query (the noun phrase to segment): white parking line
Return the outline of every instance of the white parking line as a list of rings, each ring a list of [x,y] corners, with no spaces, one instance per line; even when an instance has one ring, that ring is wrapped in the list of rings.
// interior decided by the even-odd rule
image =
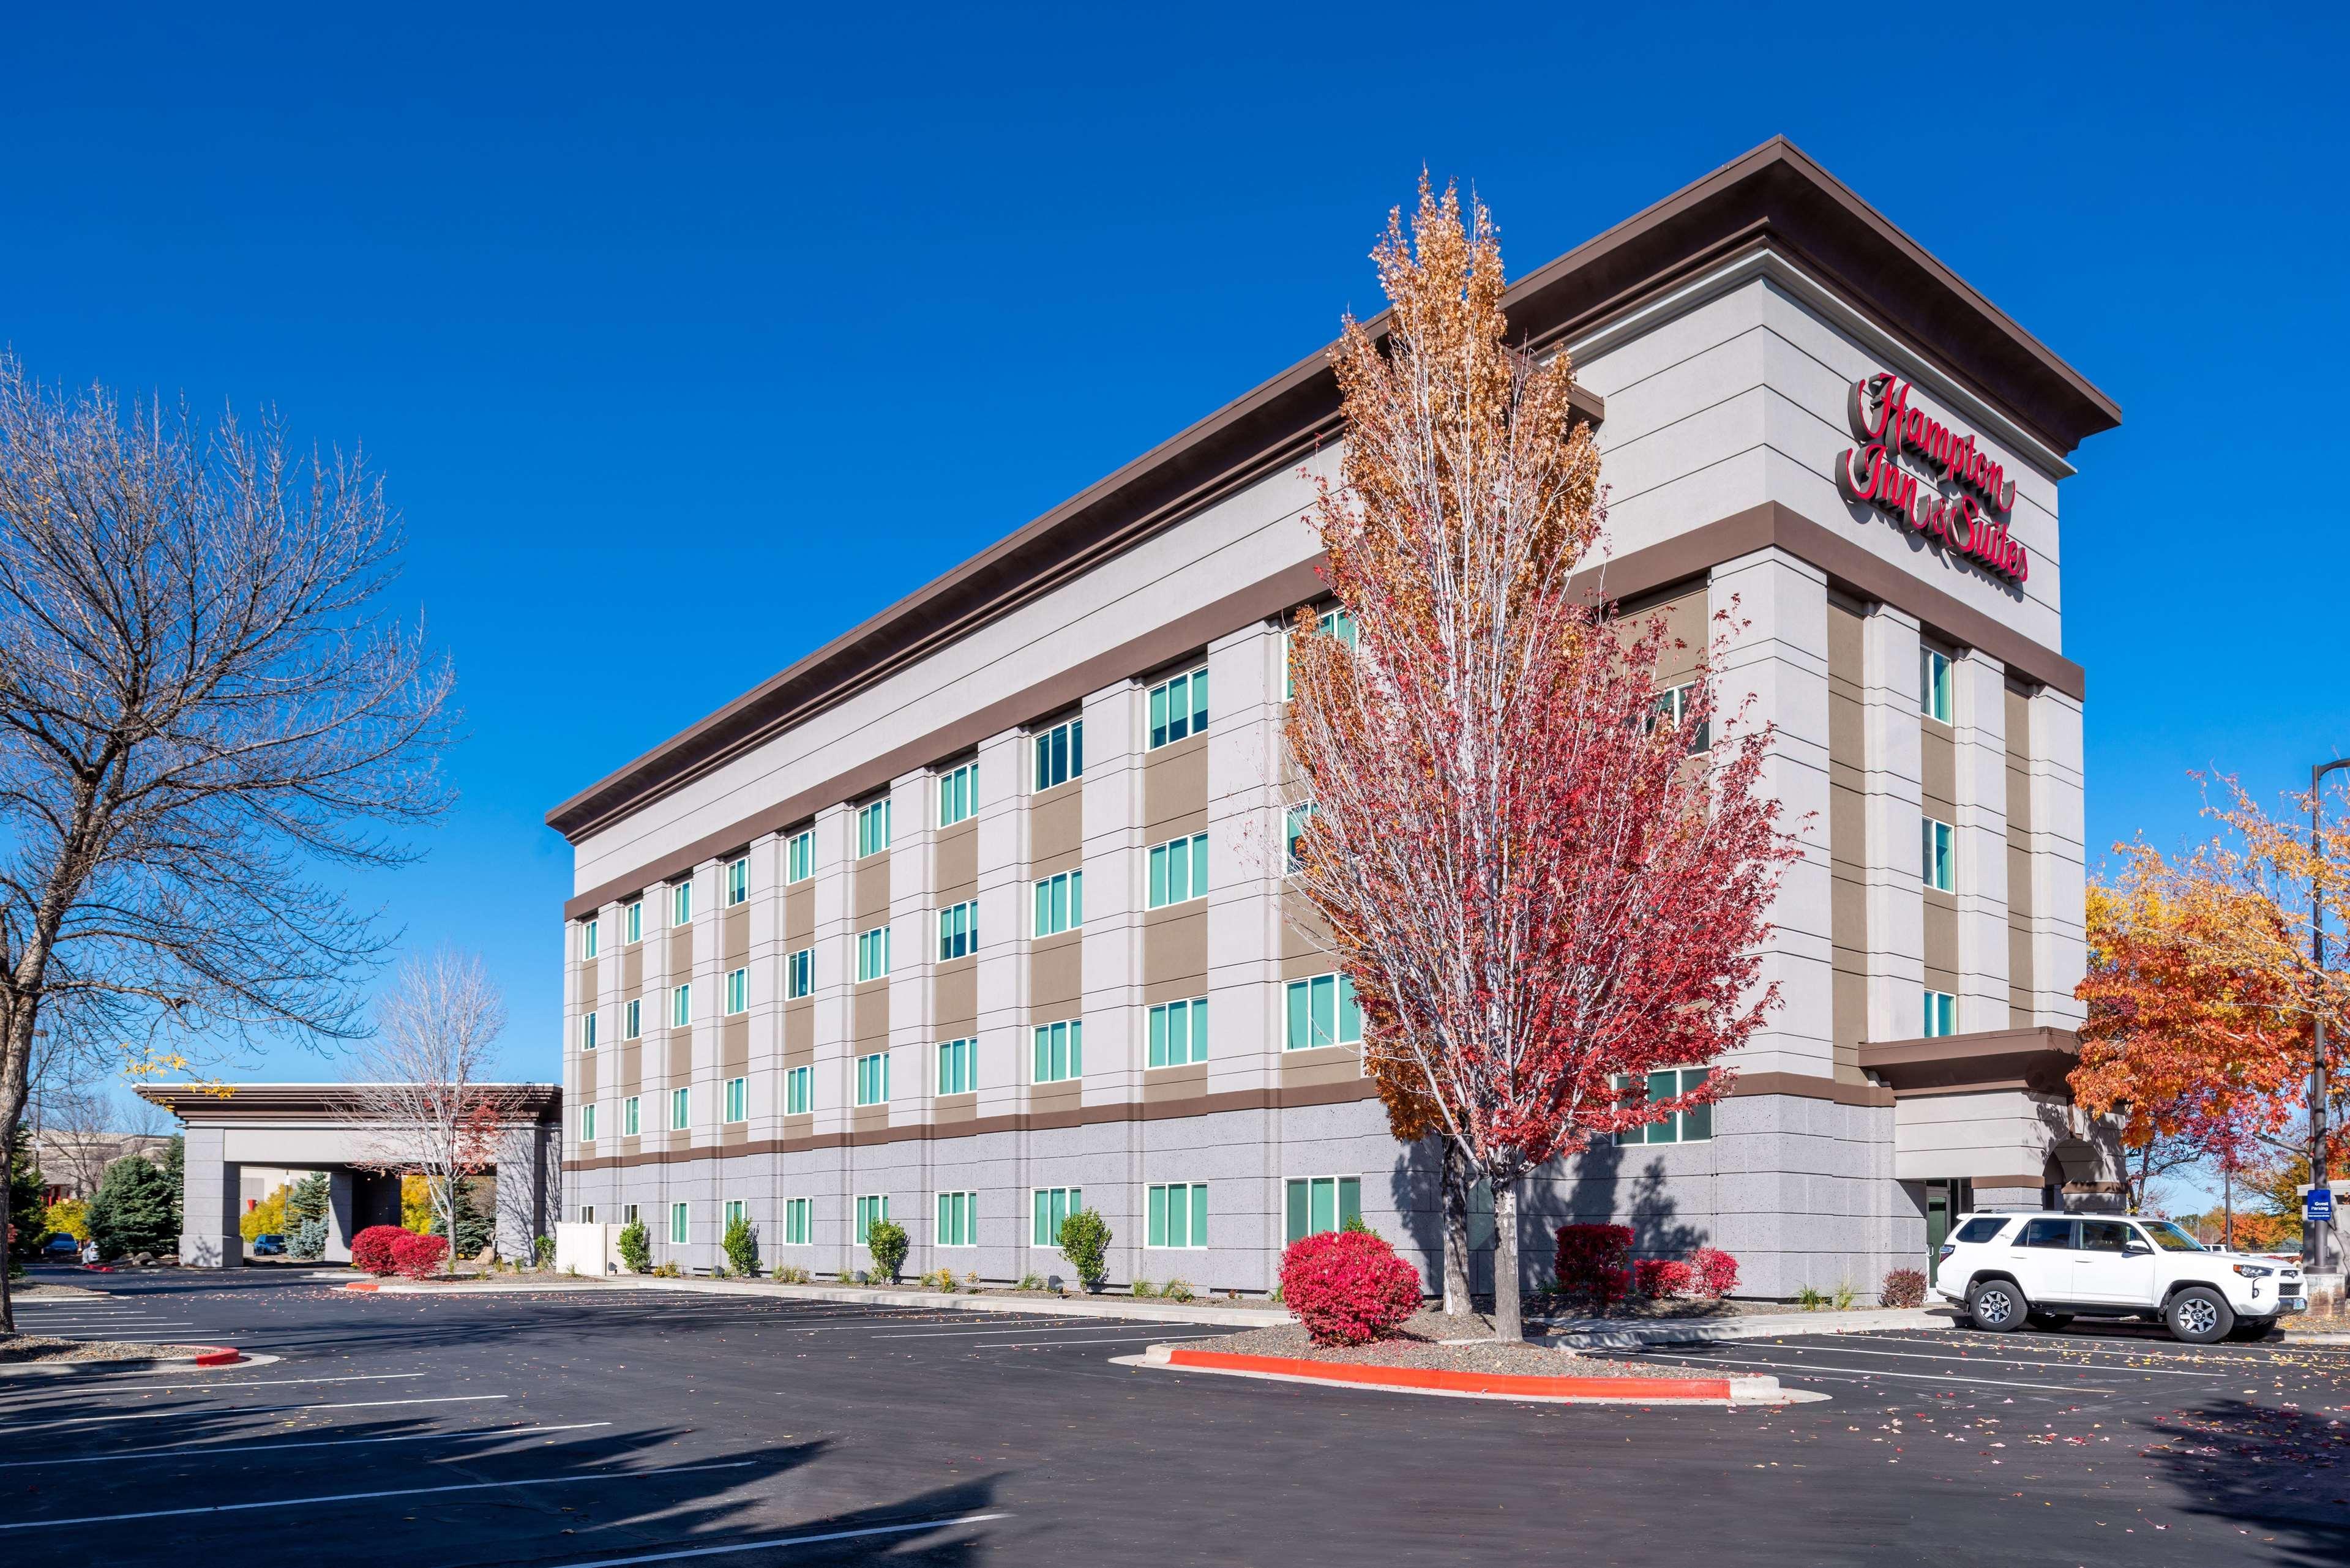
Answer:
[[[1831,1346],[1777,1345],[1774,1348],[1794,1353],[1843,1354],[1968,1364],[2053,1367],[2078,1366],[2079,1363],[2032,1360],[1984,1355],[1939,1355],[1911,1352],[1867,1350],[1838,1344]],[[2224,1373],[2190,1371],[2154,1367],[2082,1367],[2081,1370],[2111,1373],[2126,1370],[2139,1373],[2210,1378],[2226,1376]]]
[[[1082,1340],[986,1342],[969,1348],[1004,1348],[1035,1347],[1061,1348],[1132,1343],[1171,1343],[1181,1340],[1224,1336],[1222,1331],[1216,1334],[1145,1334],[1091,1340]]]
[[[145,1393],[193,1390],[214,1391],[247,1387],[341,1383],[356,1381],[415,1379],[428,1376],[421,1372],[400,1374],[354,1375],[219,1382],[190,1385],[148,1385],[130,1384],[118,1387],[89,1389],[77,1388],[77,1392],[94,1394]],[[151,1376],[159,1374],[150,1372],[129,1376]]]
[[[1726,1358],[1676,1356],[1672,1360],[1699,1366],[1721,1365],[1772,1367],[1807,1375],[1814,1373],[1842,1373],[1855,1375],[1861,1378],[1897,1377],[1911,1380],[1954,1381],[1999,1387],[2012,1387],[2071,1393],[2113,1393],[2115,1389],[2084,1385],[2054,1385],[1968,1377],[1952,1375],[1907,1374],[1866,1367],[1857,1368],[1842,1366],[1816,1367],[1807,1364]]]
[[[0,1531],[42,1528],[265,1509],[279,1509],[342,1501],[489,1490],[504,1490],[592,1480],[616,1480],[751,1467],[755,1461],[745,1460],[660,1468],[647,1470],[602,1470],[565,1476],[397,1489],[138,1511],[109,1515],[0,1522]]]
[[[2065,1350],[2078,1354],[2177,1360],[2187,1359],[2234,1366],[2261,1366],[2261,1358],[2248,1355],[2212,1355],[2211,1351],[2238,1349],[2234,1345],[2197,1347],[2166,1338],[2160,1341],[2091,1341],[2062,1335],[2043,1336],[2021,1334],[1992,1335],[1977,1333],[1970,1337],[1926,1341],[1907,1339],[1898,1335],[1856,1334],[1838,1334],[1837,1339],[1898,1344],[1928,1344],[1941,1347],[1970,1345],[2038,1350]]]
[[[326,1404],[288,1405],[232,1407],[234,1414],[270,1414],[300,1411],[328,1410],[504,1400],[510,1396],[495,1394]],[[166,1409],[72,1417],[10,1428],[12,1434],[88,1424],[156,1418],[182,1418],[193,1413],[184,1407]]]
[[[1055,1316],[1022,1316],[1008,1322],[1001,1322],[981,1327],[979,1332],[1001,1332],[1037,1325],[1063,1323],[1067,1320]],[[816,1328],[795,1328],[793,1332],[801,1333],[843,1332],[877,1326],[877,1319],[867,1318],[860,1321],[845,1322]],[[1123,1324],[1114,1324],[1109,1326],[1123,1326]]]
[[[915,1532],[1001,1520],[1011,1516],[1007,1513],[993,1511],[910,1523],[870,1527],[714,1546],[685,1549],[613,1559],[598,1559],[572,1564],[567,1568],[626,1568],[629,1565],[729,1554],[852,1539]]]
[[[1021,1324],[991,1325],[986,1327],[943,1330],[903,1331],[873,1334],[870,1337],[879,1339],[915,1337],[940,1337],[997,1334],[1009,1332],[1034,1333],[1087,1333],[1126,1329],[1134,1326],[1131,1323],[1120,1322],[1049,1327],[1041,1322],[1034,1326]],[[1219,1334],[1231,1331],[1218,1328]]]
[[[0,1469],[116,1462],[122,1459],[151,1457],[181,1459],[225,1455],[359,1445],[423,1441],[464,1441],[494,1437],[522,1437],[539,1433],[568,1431],[609,1427],[610,1421],[543,1426],[525,1425],[394,1436],[218,1446],[208,1442],[192,1442],[111,1451],[106,1454],[0,1462]]]

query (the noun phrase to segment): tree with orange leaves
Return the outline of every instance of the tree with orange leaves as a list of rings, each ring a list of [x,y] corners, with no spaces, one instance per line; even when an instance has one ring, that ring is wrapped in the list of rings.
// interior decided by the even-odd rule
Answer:
[[[1568,360],[1536,361],[1507,345],[1501,250],[1482,205],[1466,227],[1452,190],[1436,198],[1423,178],[1409,244],[1398,210],[1374,255],[1392,310],[1382,339],[1349,317],[1334,356],[1347,425],[1342,487],[1323,486],[1315,514],[1352,637],[1324,633],[1311,613],[1297,618],[1285,733],[1298,819],[1300,926],[1326,940],[1361,1002],[1366,1058],[1401,1136],[1430,1130],[1448,1146],[1448,1211],[1465,1217],[1466,1189],[1482,1178],[1495,1199],[1497,1334],[1521,1336],[1516,1188],[1531,1171],[1599,1137],[1718,1098],[1728,1085],[1721,1071],[1682,1094],[1648,1100],[1650,1070],[1706,1065],[1745,1041],[1777,1003],[1756,959],[1782,867],[1795,853],[1758,785],[1770,732],[1723,722],[1704,675],[1679,694],[1660,691],[1658,669],[1672,639],[1663,622],[1621,623],[1575,574],[1600,556],[1599,463],[1588,428],[1571,409]]]

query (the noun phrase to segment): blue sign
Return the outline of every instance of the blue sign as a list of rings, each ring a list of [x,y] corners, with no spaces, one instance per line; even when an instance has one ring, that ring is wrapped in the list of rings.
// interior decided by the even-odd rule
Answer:
[[[2329,1188],[2312,1188],[2305,1196],[2305,1219],[2312,1223],[2331,1224],[2334,1220],[2334,1195]]]

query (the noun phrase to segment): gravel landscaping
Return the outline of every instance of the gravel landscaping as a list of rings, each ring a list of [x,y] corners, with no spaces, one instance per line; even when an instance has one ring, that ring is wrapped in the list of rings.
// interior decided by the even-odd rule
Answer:
[[[1482,1317],[1424,1312],[1409,1319],[1397,1336],[1359,1346],[1317,1346],[1301,1325],[1289,1324],[1248,1330],[1222,1336],[1185,1341],[1179,1348],[1287,1357],[1357,1365],[1416,1367],[1471,1373],[1568,1376],[1658,1376],[1658,1367],[1581,1355],[1524,1342],[1493,1341],[1490,1323]]]
[[[190,1358],[219,1349],[216,1345],[168,1345],[78,1340],[20,1334],[0,1337],[0,1365],[56,1364],[130,1360]]]

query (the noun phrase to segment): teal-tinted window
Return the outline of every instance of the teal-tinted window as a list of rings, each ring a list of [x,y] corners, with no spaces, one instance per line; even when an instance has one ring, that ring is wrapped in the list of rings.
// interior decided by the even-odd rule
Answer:
[[[580,1141],[592,1144],[597,1138],[597,1116],[598,1106],[593,1103],[588,1103],[582,1107],[580,1126]]]
[[[724,883],[726,902],[729,906],[737,905],[746,901],[749,894],[749,863],[747,857],[740,857],[729,863],[726,867]]]
[[[688,983],[672,988],[672,1027],[683,1027],[691,1024],[692,1019],[691,1005],[691,986]]]
[[[1618,1145],[1685,1143],[1709,1140],[1711,1137],[1712,1106],[1701,1106],[1619,1132],[1615,1138]],[[1651,1104],[1693,1091],[1710,1080],[1711,1068],[1661,1069],[1646,1075],[1645,1099]]]
[[[1206,896],[1207,889],[1207,836],[1203,833],[1153,846],[1148,851],[1148,907],[1155,909]]]
[[[743,1122],[748,1120],[747,1099],[747,1077],[737,1076],[727,1080],[724,1086],[724,1121],[731,1123]]]
[[[1082,720],[1074,720],[1038,733],[1035,738],[1035,791],[1038,794],[1083,776]]]
[[[793,836],[786,843],[786,881],[794,883],[806,880],[813,876],[814,854],[813,829],[802,831]]]
[[[1076,870],[1035,882],[1034,888],[1035,926],[1033,935],[1039,937],[1057,934],[1080,926],[1083,920],[1083,871]]]
[[[1034,1083],[1057,1082],[1082,1076],[1082,1022],[1075,1020],[1037,1026],[1034,1031]]]
[[[1284,1049],[1307,1049],[1332,1045],[1359,1044],[1362,1038],[1361,1017],[1351,980],[1342,974],[1328,974],[1289,982],[1286,989],[1287,1013]]]
[[[1360,1178],[1352,1176],[1291,1179],[1286,1183],[1285,1242],[1294,1242],[1309,1235],[1338,1230],[1360,1215]]]
[[[856,1198],[855,1215],[855,1238],[858,1244],[862,1245],[868,1241],[870,1225],[889,1218],[889,1199],[887,1195],[863,1195]]]
[[[693,913],[693,888],[691,881],[680,883],[672,888],[672,926],[684,926],[691,922]]]
[[[885,851],[890,847],[891,835],[890,800],[886,796],[859,809],[857,821],[858,854],[859,858]]]
[[[969,956],[976,950],[977,909],[975,901],[966,901],[940,909],[938,919],[938,959],[942,961]]]
[[[806,1245],[812,1242],[812,1200],[801,1198],[785,1200],[783,1212],[783,1243],[789,1245]]]
[[[687,1130],[690,1127],[690,1089],[681,1087],[671,1091],[671,1130]]]
[[[858,1058],[857,1065],[857,1105],[863,1106],[885,1104],[889,1097],[889,1054],[874,1053]]]
[[[942,1247],[975,1247],[978,1243],[976,1230],[976,1192],[939,1192],[936,1244]]]
[[[789,953],[786,960],[786,997],[793,999],[804,998],[811,994],[813,976],[813,949],[804,949]]]
[[[1305,846],[1307,826],[1315,813],[1315,806],[1308,803],[1289,807],[1286,814],[1284,838],[1286,856],[1285,871],[1295,874],[1304,868]]]
[[[1947,724],[1952,721],[1951,661],[1947,656],[1922,645],[1919,651],[1919,691],[1920,711],[1923,716]]]
[[[1208,722],[1208,671],[1204,667],[1152,688],[1149,694],[1149,749],[1154,749],[1203,732]]]
[[[728,972],[725,982],[725,1010],[728,1014],[736,1014],[747,1011],[747,970],[739,968]]]
[[[640,1096],[632,1096],[627,1097],[621,1102],[622,1115],[622,1133],[624,1137],[638,1137],[640,1132]]]
[[[593,1051],[598,1047],[598,1013],[590,1012],[582,1016],[580,1033],[581,1050]]]
[[[1651,729],[1668,727],[1678,730],[1688,726],[1687,750],[1692,753],[1703,752],[1710,747],[1710,722],[1694,720],[1690,710],[1694,683],[1684,683],[1659,693],[1652,705]]]
[[[1317,631],[1322,635],[1337,637],[1349,649],[1357,646],[1357,634],[1355,622],[1350,613],[1343,609],[1329,609],[1317,616]],[[1295,683],[1288,671],[1289,635],[1285,633],[1284,646],[1284,697],[1295,697]]]
[[[1923,1034],[1929,1038],[1948,1036],[1955,1033],[1955,998],[1952,993],[1928,989],[1923,993]]]
[[[941,775],[939,779],[939,826],[942,827],[960,823],[972,815],[977,806],[977,765],[976,762],[963,764]]]
[[[1921,876],[1926,886],[1945,892],[1954,891],[1955,882],[1953,830],[1950,825],[1925,815],[1921,820]]]
[[[641,999],[632,999],[623,1003],[624,1023],[624,1039],[636,1039],[641,1037],[642,1010]]]
[[[671,1204],[670,1242],[674,1245],[687,1245],[690,1238],[690,1223],[689,1206],[682,1201]]]
[[[589,918],[580,924],[580,956],[582,960],[592,960],[598,957],[600,923],[598,918]]]
[[[1148,1188],[1147,1247],[1205,1249],[1207,1241],[1208,1187],[1203,1183],[1151,1185]]]
[[[890,970],[889,927],[884,926],[860,934],[858,938],[858,982],[863,982],[886,977]]]
[[[633,943],[641,940],[643,929],[643,902],[641,898],[632,901],[623,907],[623,942]]]
[[[1034,1189],[1032,1244],[1038,1247],[1057,1248],[1061,1226],[1068,1216],[1083,1209],[1082,1191],[1076,1188],[1041,1188]]]
[[[1200,998],[1150,1007],[1148,1016],[1148,1066],[1156,1068],[1205,1062],[1208,1058],[1207,999]]]
[[[813,1069],[810,1065],[788,1069],[785,1075],[785,1115],[809,1115],[813,1108]]]
[[[969,1093],[976,1091],[976,1041],[969,1037],[941,1043],[938,1048],[937,1094],[941,1096]]]

